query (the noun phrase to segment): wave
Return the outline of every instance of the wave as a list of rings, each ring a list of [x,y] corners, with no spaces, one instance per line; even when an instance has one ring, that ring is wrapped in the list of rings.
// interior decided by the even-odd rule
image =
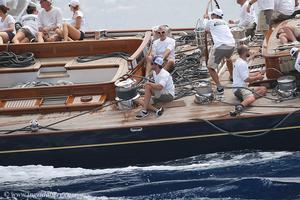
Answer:
[[[298,170],[300,154],[297,152],[232,152],[228,153],[218,153],[203,155],[161,163],[149,166],[131,166],[123,168],[103,169],[61,168],[56,168],[49,166],[16,166],[0,167],[0,198],[7,192],[25,194],[24,191],[35,195],[39,194],[66,195],[75,195],[67,199],[126,199],[172,199],[176,198],[199,199],[238,199],[242,197],[250,197],[256,199],[252,196],[253,191],[259,191],[257,195],[264,199],[266,196],[265,190],[285,199],[277,192],[286,189],[294,197],[298,195],[296,191],[300,191],[300,167]],[[50,196],[45,199],[56,199]],[[280,199],[275,196],[272,196],[273,199]],[[16,188],[21,188],[21,190],[16,191]]]

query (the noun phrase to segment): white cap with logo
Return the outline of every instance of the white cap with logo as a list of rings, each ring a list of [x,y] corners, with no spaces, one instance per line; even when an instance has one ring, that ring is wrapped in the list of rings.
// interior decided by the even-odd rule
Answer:
[[[69,4],[70,6],[75,7],[80,5],[80,4],[79,0],[71,0]]]
[[[162,66],[164,62],[162,57],[158,56],[156,56],[155,58],[154,56],[153,63],[158,65],[161,66]]]
[[[222,10],[220,9],[214,9],[212,13],[212,14],[216,15],[220,17],[224,17],[222,16],[224,15]]]

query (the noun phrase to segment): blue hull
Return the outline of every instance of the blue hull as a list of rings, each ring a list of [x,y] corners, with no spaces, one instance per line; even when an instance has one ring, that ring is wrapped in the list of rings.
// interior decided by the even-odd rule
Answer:
[[[8,135],[0,138],[0,166],[45,165],[49,165],[57,167],[73,167],[96,168],[119,167],[133,165],[150,164],[155,162],[166,161],[206,153],[220,152],[242,150],[259,150],[270,151],[287,150],[291,151],[300,150],[300,127],[299,114],[295,113],[287,118],[280,126],[276,127],[286,115],[278,115],[244,118],[230,118],[208,122],[200,119],[196,119],[187,123],[162,125],[143,127],[102,130],[94,130],[75,132],[60,132],[45,134]]]

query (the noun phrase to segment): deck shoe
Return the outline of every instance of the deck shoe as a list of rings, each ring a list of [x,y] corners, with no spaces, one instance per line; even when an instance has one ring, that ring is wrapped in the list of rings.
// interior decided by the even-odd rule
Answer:
[[[218,86],[216,90],[216,92],[219,96],[220,95],[224,94],[224,87],[222,86]]]
[[[149,115],[148,111],[144,110],[142,110],[138,113],[140,114],[137,114],[135,118],[138,120],[140,120],[148,116]]]
[[[165,108],[161,107],[156,111],[156,116],[158,117],[162,115],[164,111],[164,109]]]
[[[241,104],[239,104],[235,106],[235,111],[236,113],[240,113],[244,110],[244,106]]]

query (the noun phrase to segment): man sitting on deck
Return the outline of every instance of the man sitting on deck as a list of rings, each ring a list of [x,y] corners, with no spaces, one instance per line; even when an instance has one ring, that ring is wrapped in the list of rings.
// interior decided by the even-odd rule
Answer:
[[[253,92],[247,87],[247,84],[250,83],[255,82],[253,81],[263,80],[263,75],[261,72],[249,73],[248,65],[247,63],[247,59],[250,55],[248,47],[244,45],[242,45],[238,47],[237,51],[239,55],[239,57],[236,61],[234,65],[233,74],[233,92],[236,97],[240,100],[242,101],[241,104],[236,105],[235,108],[235,114],[241,113],[245,107],[251,104],[258,98],[266,95],[267,90],[266,87],[262,86],[256,87]]]
[[[148,110],[152,110],[156,113],[157,117],[161,116],[163,113],[163,106],[158,109],[151,105],[160,102],[169,102],[173,100],[175,95],[175,88],[174,86],[172,77],[169,72],[166,71],[163,67],[163,62],[164,62],[162,57],[156,56],[153,60],[151,64],[152,64],[153,76],[155,82],[154,83],[150,82],[145,83],[145,94],[144,101],[138,100],[138,103],[142,105],[143,109],[136,115],[136,119],[142,119],[148,116],[149,114]]]
[[[43,41],[50,42],[57,41],[61,39],[56,32],[60,30],[60,27],[62,27],[62,22],[63,22],[62,18],[62,14],[60,9],[52,6],[53,0],[40,0],[40,4],[43,9],[38,15],[39,25],[39,31],[37,35],[38,42],[45,42]]]
[[[164,69],[168,71],[172,70],[173,65],[174,67],[175,61],[175,41],[174,39],[167,36],[167,31],[166,26],[163,25],[158,28],[157,32],[159,36],[159,39],[156,39],[153,43],[152,48],[151,55],[148,56],[147,61],[146,71],[146,75],[150,75],[149,74],[151,70],[151,63],[153,59],[154,56],[160,56],[163,58],[164,62]]]
[[[218,67],[222,60],[222,59],[226,58],[226,62],[228,70],[230,74],[230,80],[232,77],[232,64],[231,57],[234,51],[235,47],[235,41],[227,23],[223,18],[223,13],[221,9],[216,9],[211,13],[211,20],[207,12],[204,16],[204,24],[206,31],[210,31],[213,39],[214,45],[211,50],[209,55],[208,64],[208,69],[211,76],[213,80],[217,86],[217,93],[222,94],[224,93],[224,87],[220,83],[219,77],[217,71]]]

